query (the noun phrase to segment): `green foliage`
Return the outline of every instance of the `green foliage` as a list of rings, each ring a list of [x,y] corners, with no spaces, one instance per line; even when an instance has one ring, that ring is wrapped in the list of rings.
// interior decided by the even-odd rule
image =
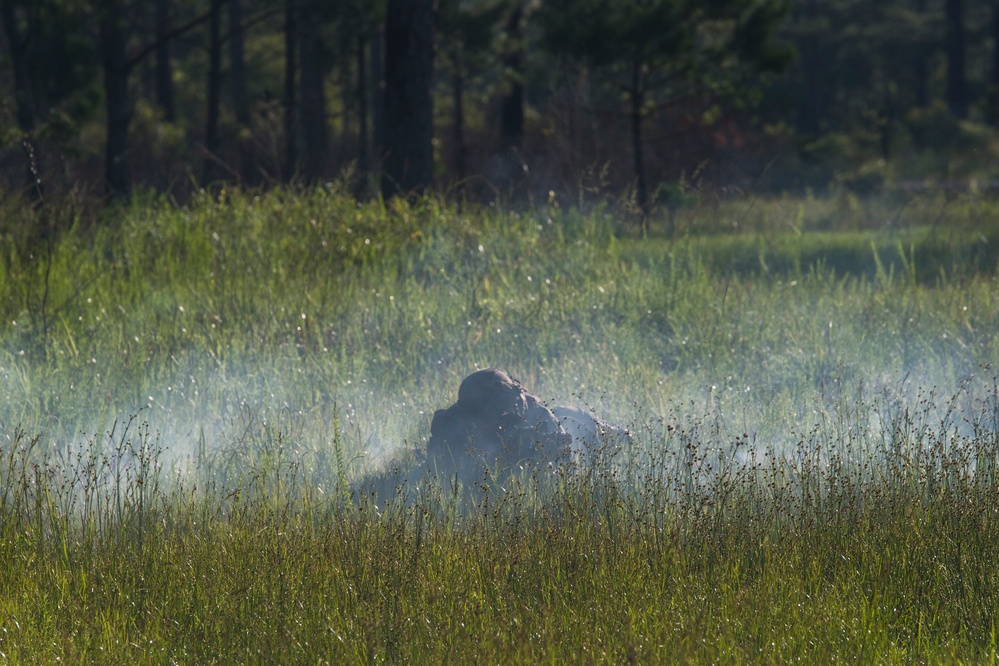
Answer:
[[[744,5],[738,2],[731,8],[739,12],[735,22],[727,49],[743,62],[752,63],[761,71],[782,72],[789,66],[794,56],[794,49],[778,40],[778,28],[790,13],[792,6],[791,0],[784,0],[779,2],[755,2]]]
[[[704,4],[687,3],[681,0],[655,0],[639,3],[629,2],[556,0],[543,3],[537,17],[543,27],[546,49],[557,55],[567,56],[583,66],[596,68],[609,82],[606,93],[611,100],[626,95],[636,187],[636,203],[644,219],[649,214],[651,201],[644,156],[643,119],[657,115],[670,102],[707,97],[721,93],[746,92],[742,73],[749,69],[778,68],[787,62],[791,53],[775,42],[776,27],[791,7],[785,0],[763,0],[750,4],[720,0]]]
[[[851,171],[838,174],[835,180],[836,184],[851,193],[860,196],[872,196],[882,194],[887,180],[887,167],[883,160],[876,160],[863,163]]]
[[[834,187],[863,170],[863,189],[878,190],[868,181],[873,160],[885,160],[891,180],[992,181],[996,97],[991,81],[993,42],[991,4],[969,3],[966,10],[968,122],[958,124],[943,104],[946,76],[943,4],[906,0],[877,3],[843,0],[678,1],[548,0],[544,2],[447,0],[438,4],[437,81],[453,80],[435,91],[438,129],[435,147],[437,184],[487,181],[506,192],[508,183],[492,158],[498,146],[493,119],[497,99],[515,81],[526,86],[526,123],[521,157],[533,181],[570,190],[606,165],[617,175],[634,152],[645,150],[644,165],[636,157],[635,180],[646,170],[644,186],[623,175],[600,184],[601,194],[614,198],[633,188],[647,213],[659,181],[669,183],[685,171],[702,170],[704,186],[765,188],[769,191]],[[14,30],[21,36],[35,118],[34,138],[38,162],[49,191],[99,190],[97,164],[103,157],[106,134],[97,19],[104,4],[79,0],[10,1]],[[127,158],[135,182],[184,200],[196,189],[189,168],[205,125],[207,54],[204,22],[168,41],[178,117],[169,127],[156,119],[152,77],[155,24],[152,2],[123,4],[131,71],[129,99],[134,101]],[[374,30],[385,21],[385,3],[360,0],[336,3],[302,0],[297,9],[304,23],[317,29],[304,61],[318,63],[324,77],[330,145],[322,178],[356,167],[368,170],[372,136],[360,143],[362,100],[368,134],[380,129],[378,91],[366,70],[376,63]],[[280,98],[284,77],[284,42],[277,4],[247,0],[243,11],[247,92],[237,104],[223,84],[219,142],[214,151],[220,174],[251,184],[281,181],[281,160],[286,151]],[[22,184],[25,170],[19,142],[22,133],[11,107],[0,120],[7,187]],[[175,28],[197,20],[208,7],[206,0],[172,1],[171,24]],[[448,132],[442,127],[456,90],[469,92],[463,132]],[[13,100],[15,51],[5,49],[3,92]],[[641,148],[636,149],[619,115],[637,115]],[[515,6],[524,27],[505,35],[502,25]],[[464,189],[469,196],[488,196],[489,185]],[[765,129],[785,127],[779,139]],[[502,62],[519,53],[517,66]]]
[[[21,29],[28,47],[27,58],[32,79],[32,93],[38,97],[36,103],[41,111],[51,107],[57,108],[68,101],[73,115],[79,121],[98,111],[96,105],[84,107],[71,101],[99,79],[100,53],[93,37],[80,27],[89,19],[87,4],[70,0],[55,0],[47,2],[33,3],[11,0],[15,7],[15,15],[25,17]]]
[[[503,15],[508,9],[505,2],[498,0],[470,5],[459,0],[445,0],[438,5],[438,33],[444,47],[440,51],[440,55],[448,60],[448,65],[453,68],[470,66],[481,67],[493,50],[493,44],[496,27]]]
[[[538,14],[544,28],[546,47],[555,53],[565,54],[597,67],[625,63],[646,70],[648,74],[703,77],[706,69],[729,58],[777,70],[786,63],[789,52],[775,41],[775,29],[791,7],[785,0],[758,2],[750,4],[719,1],[698,5],[670,0],[636,3],[610,2],[606,0],[589,0],[585,2],[545,2]]]
[[[951,115],[944,104],[938,103],[924,109],[914,109],[908,114],[906,124],[912,138],[913,145],[917,150],[926,151],[932,150],[948,155],[956,155],[984,147],[985,137],[980,133],[973,132],[970,127],[956,119]]]
[[[663,205],[669,210],[674,210],[688,208],[693,208],[697,203],[697,193],[683,182],[661,183],[654,196],[656,203]]]
[[[658,0],[646,3],[622,3],[603,0],[589,0],[585,2],[545,2],[539,14],[539,20],[544,24],[547,47],[557,53],[566,53],[598,66],[625,61],[636,61],[644,66],[659,65],[671,60],[674,67],[682,68],[683,56],[693,47],[695,26],[685,12],[690,11],[685,4],[671,0]]]

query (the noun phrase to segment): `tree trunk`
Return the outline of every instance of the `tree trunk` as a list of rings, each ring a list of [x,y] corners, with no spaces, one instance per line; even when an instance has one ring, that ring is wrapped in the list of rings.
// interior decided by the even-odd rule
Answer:
[[[466,177],[466,149],[464,133],[464,111],[463,104],[464,82],[461,67],[461,57],[458,48],[454,48],[451,56],[453,68],[452,85],[452,92],[454,116],[454,135],[456,155],[456,175],[460,187]]]
[[[504,148],[512,148],[520,151],[524,128],[524,89],[523,85],[524,75],[523,18],[524,8],[523,4],[519,4],[509,18],[504,29],[507,40],[506,49],[503,55],[503,74],[501,108],[501,136]]]
[[[921,53],[916,55],[914,68],[916,105],[920,108],[927,108],[929,105],[929,85],[928,81],[929,77],[928,69],[925,55]]]
[[[217,166],[219,142],[220,91],[221,87],[221,54],[222,50],[221,33],[221,15],[222,5],[225,0],[211,0],[211,14],[209,20],[209,64],[207,86],[207,105],[205,139],[204,148],[206,152],[202,184],[206,185],[216,180],[218,172]]]
[[[917,50],[914,59],[914,67],[915,90],[916,105],[920,108],[927,108],[929,105],[929,73],[926,54],[928,46],[921,41],[917,45]],[[926,21],[926,0],[918,0],[916,7],[916,11],[920,21]]]
[[[34,131],[36,122],[35,109],[31,89],[27,58],[27,40],[21,36],[14,7],[10,1],[4,0],[0,5],[13,73],[14,93],[18,125],[24,135],[29,135]]]
[[[108,2],[100,17],[100,40],[104,81],[106,110],[106,131],[105,187],[108,194],[113,197],[125,196],[130,188],[126,157],[128,149],[128,127],[130,116],[128,93],[128,76],[130,68],[127,59],[124,9],[116,2]]]
[[[244,49],[245,33],[243,26],[243,0],[228,0],[229,77],[231,86],[232,108],[239,127],[239,173],[242,181],[252,185],[258,181],[253,158],[253,152],[246,136],[251,124],[250,102],[248,92]]]
[[[434,61],[435,0],[388,0],[385,29],[385,113],[384,122],[385,144],[382,189],[385,197],[428,188],[432,180],[433,152],[432,148],[433,128],[432,90]]]
[[[999,88],[999,0],[993,0],[991,6],[991,22],[992,52],[992,69],[990,73],[992,86]]]
[[[963,20],[963,0],[945,0],[946,26],[947,91],[948,105],[953,115],[958,118],[966,118],[968,110],[965,81],[965,48]]]
[[[326,98],[324,88],[327,70],[321,39],[318,31],[319,27],[318,21],[307,17],[301,24],[302,38],[300,56],[301,126],[304,142],[304,174],[307,181],[312,182],[321,180],[326,174],[326,170],[329,160],[329,130],[327,124]]]
[[[283,108],[284,112],[284,135],[285,149],[282,176],[286,183],[291,181],[297,169],[296,118],[297,113],[296,104],[296,55],[297,51],[296,0],[284,0],[285,26],[284,32],[285,44],[285,74]]]
[[[818,35],[813,33],[807,35],[801,49],[802,84],[801,89],[802,96],[798,112],[798,128],[801,133],[809,137],[815,136],[819,131],[822,119],[821,88],[821,59],[819,43],[817,43]],[[814,0],[808,0],[804,10],[804,20],[809,26],[816,19],[817,11]]]
[[[643,149],[642,127],[644,96],[644,78],[642,74],[642,62],[637,58],[632,64],[632,77],[630,94],[631,98],[631,126],[633,155],[637,184],[637,200],[643,219],[643,230],[645,227],[645,220],[649,213],[649,199],[646,178]]]
[[[27,40],[21,36],[13,4],[7,1],[0,1],[0,8],[12,66],[17,123],[22,133],[21,140],[26,159],[26,183],[38,199],[42,196],[42,184],[37,159],[36,149],[33,138],[36,122],[35,108],[32,95],[26,54]]]
[[[382,26],[377,26],[372,33],[371,46],[370,71],[372,98],[372,144],[375,150],[374,161],[371,167],[376,172],[380,170],[385,148],[384,125],[384,109],[385,105],[384,84],[384,35]]]
[[[369,112],[366,57],[367,40],[366,35],[366,26],[363,26],[357,37],[356,60],[358,77],[357,82],[357,94],[359,125],[358,150],[358,170],[362,180],[366,178],[370,168],[368,118]]]
[[[883,105],[883,112],[879,121],[879,133],[881,156],[884,161],[889,161],[891,157],[892,135],[893,124],[895,120],[895,100],[887,75],[883,74],[881,78]]]
[[[155,80],[157,101],[164,113],[164,118],[171,123],[176,120],[175,100],[170,54],[169,41],[166,37],[170,30],[170,0],[155,0],[155,33],[156,37],[155,60]]]
[[[353,62],[351,46],[355,36],[356,27],[345,22],[340,33],[339,47],[337,54],[339,69],[341,109],[342,107],[339,142],[341,159],[345,163],[351,160],[355,153],[353,144],[355,127],[354,123],[355,101],[353,97],[356,90],[356,83],[353,79]],[[358,78],[363,75],[358,71]]]

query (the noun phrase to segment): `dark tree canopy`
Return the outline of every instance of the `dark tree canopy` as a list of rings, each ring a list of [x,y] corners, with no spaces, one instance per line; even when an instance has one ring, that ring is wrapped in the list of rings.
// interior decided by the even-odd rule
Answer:
[[[271,186],[286,182],[319,183],[344,175],[355,193],[392,195],[430,189],[482,199],[543,200],[551,192],[612,198],[644,216],[669,206],[671,194],[694,171],[704,184],[745,186],[769,169],[771,187],[826,187],[841,181],[844,173],[873,166],[902,178],[988,176],[985,164],[999,140],[992,128],[999,126],[999,0],[621,0],[174,0],[4,0],[0,6],[0,92],[9,102],[0,118],[0,185],[10,190],[43,179],[48,193],[80,191],[126,196],[133,186],[167,192],[180,200],[201,185]]]

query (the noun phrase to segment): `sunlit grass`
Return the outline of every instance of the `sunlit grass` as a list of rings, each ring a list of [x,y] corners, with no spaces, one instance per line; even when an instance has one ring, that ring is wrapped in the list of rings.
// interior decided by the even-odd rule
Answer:
[[[855,422],[800,434],[790,451],[717,431],[713,423],[691,418],[646,425],[640,434],[660,443],[648,456],[574,477],[530,478],[486,490],[460,514],[432,479],[405,485],[379,506],[316,482],[309,460],[284,451],[281,434],[266,442],[251,434],[239,445],[259,455],[221,484],[222,462],[204,463],[200,476],[172,479],[157,463],[152,434],[130,423],[82,449],[80,457],[38,463],[26,438],[14,438],[0,465],[0,561],[6,573],[0,597],[4,625],[0,649],[11,662],[61,659],[161,663],[173,661],[307,661],[591,660],[595,662],[699,660],[754,661],[994,659],[999,536],[996,532],[999,389],[988,382],[950,400],[927,397],[914,403],[920,411],[899,410],[894,397],[857,396],[856,412],[878,414],[884,427],[858,429]]]
[[[740,201],[683,212],[678,239],[630,239],[611,216],[549,207],[531,214],[458,210],[436,202],[358,204],[335,189],[205,198],[183,208],[138,199],[94,228],[62,234],[49,251],[28,252],[12,231],[3,237],[0,354],[0,658],[16,662],[440,662],[885,661],[994,660],[999,549],[996,531],[999,404],[994,369],[999,361],[995,205],[985,199],[900,206],[820,201]],[[432,411],[453,401],[462,376],[486,365],[506,368],[546,401],[581,404],[632,429],[632,448],[577,474],[537,475],[455,496],[417,473]]]

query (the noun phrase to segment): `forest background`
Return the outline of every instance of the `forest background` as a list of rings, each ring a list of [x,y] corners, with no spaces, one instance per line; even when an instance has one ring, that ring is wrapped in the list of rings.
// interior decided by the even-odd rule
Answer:
[[[7,191],[26,187],[37,196],[64,194],[97,202],[142,188],[185,202],[196,189],[226,181],[250,187],[347,179],[358,196],[428,187],[480,201],[544,202],[550,192],[570,201],[609,200],[638,213],[676,209],[702,196],[841,190],[862,194],[895,190],[993,188],[999,117],[999,2],[992,0],[755,0],[751,2],[504,0],[347,0],[332,3],[313,0],[92,0],[4,0],[0,99],[0,182]]]

